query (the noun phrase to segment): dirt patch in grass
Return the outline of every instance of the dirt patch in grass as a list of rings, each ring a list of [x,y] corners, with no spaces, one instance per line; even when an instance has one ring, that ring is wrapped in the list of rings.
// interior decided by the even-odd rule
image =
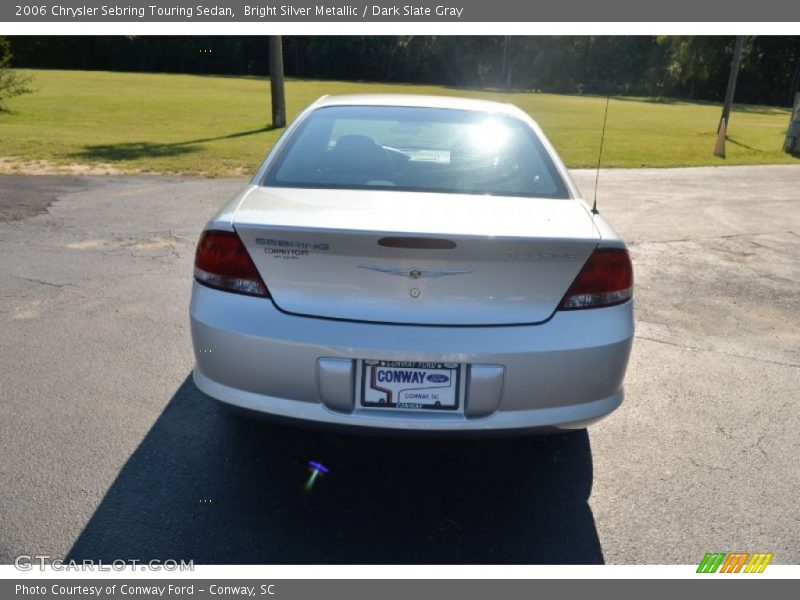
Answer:
[[[248,177],[252,175],[253,169],[244,167],[221,168],[211,172],[160,170],[128,168],[123,168],[107,163],[84,163],[78,162],[60,163],[44,160],[27,160],[11,157],[0,157],[0,175],[143,175],[203,176],[211,178],[237,178]]]
[[[126,170],[120,169],[110,164],[102,163],[73,163],[61,164],[45,160],[25,160],[12,157],[0,157],[0,174],[29,175],[114,175],[135,173],[139,171]]]

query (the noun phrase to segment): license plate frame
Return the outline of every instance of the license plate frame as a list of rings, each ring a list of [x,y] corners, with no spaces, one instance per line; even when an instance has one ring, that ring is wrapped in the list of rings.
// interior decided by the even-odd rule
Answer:
[[[441,361],[424,362],[420,361],[403,361],[362,359],[358,361],[358,377],[357,406],[361,409],[394,412],[439,413],[463,413],[463,379],[466,365]],[[387,380],[378,381],[380,372],[399,373],[400,381]],[[425,372],[422,377],[413,374],[420,372]],[[429,375],[441,376],[428,380]],[[448,382],[443,381],[442,377],[448,377]],[[376,400],[383,395],[383,402]],[[386,401],[387,391],[390,399]],[[408,381],[403,380],[407,376]]]

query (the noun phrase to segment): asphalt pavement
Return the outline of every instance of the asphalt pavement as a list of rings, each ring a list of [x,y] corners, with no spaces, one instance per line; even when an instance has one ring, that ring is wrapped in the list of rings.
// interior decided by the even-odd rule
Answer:
[[[188,309],[194,244],[205,220],[245,181],[151,176],[0,176],[0,564],[22,554],[101,559],[192,559],[199,563],[696,563],[709,551],[773,552],[777,563],[800,563],[800,462],[800,165],[683,169],[603,170],[598,205],[630,245],[635,268],[637,333],[621,409],[585,433],[539,438],[470,441],[394,440],[336,435],[266,424],[229,414],[192,385]],[[321,460],[331,471],[305,492],[308,460]],[[594,172],[577,171],[578,184],[590,195]]]

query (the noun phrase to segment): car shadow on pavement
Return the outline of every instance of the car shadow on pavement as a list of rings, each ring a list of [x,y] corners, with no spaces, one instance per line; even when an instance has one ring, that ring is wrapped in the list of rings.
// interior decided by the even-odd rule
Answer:
[[[233,414],[197,390],[190,377],[181,386],[123,468],[70,551],[69,560],[193,560],[198,564],[303,564],[326,563],[378,564],[543,563],[603,563],[603,556],[588,500],[592,482],[592,459],[586,431],[549,437],[482,440],[409,440],[341,435],[275,425]],[[308,460],[320,461],[330,470],[307,491]]]

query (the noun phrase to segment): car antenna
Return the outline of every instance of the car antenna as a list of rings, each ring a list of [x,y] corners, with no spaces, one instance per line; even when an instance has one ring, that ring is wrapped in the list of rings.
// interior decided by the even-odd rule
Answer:
[[[610,96],[607,96],[604,117],[597,165],[594,192],[593,204],[591,210],[592,214],[598,214],[597,205],[597,192],[602,155],[608,112],[610,100]]]

